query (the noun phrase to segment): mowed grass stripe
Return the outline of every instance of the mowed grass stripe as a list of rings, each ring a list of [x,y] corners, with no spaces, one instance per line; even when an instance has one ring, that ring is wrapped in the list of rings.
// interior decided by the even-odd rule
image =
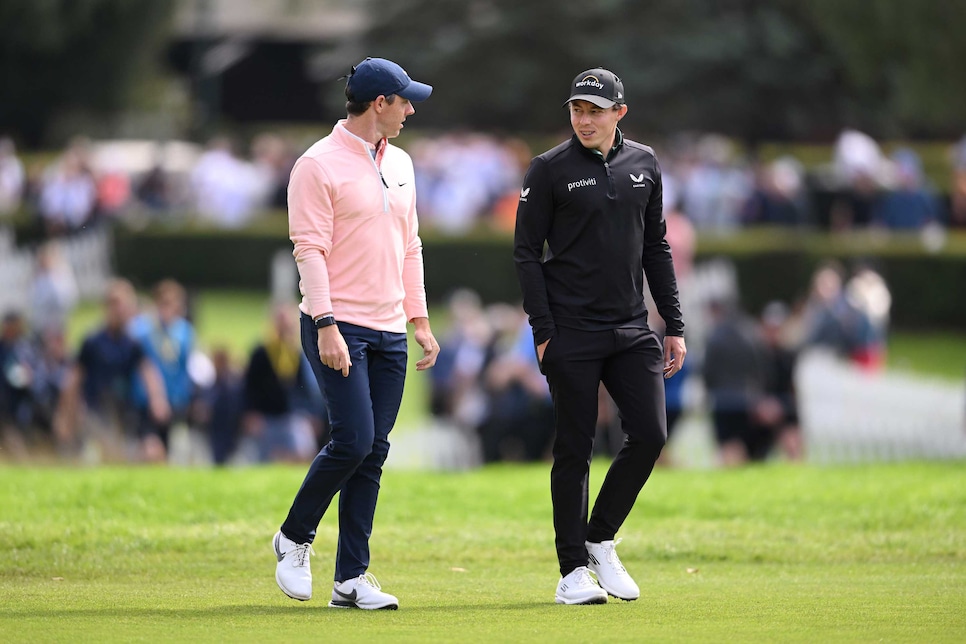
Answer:
[[[596,607],[564,607],[551,604],[556,577],[547,465],[491,467],[464,473],[386,472],[372,543],[372,570],[403,605],[396,614],[327,610],[336,538],[335,514],[324,518],[314,547],[315,598],[303,604],[285,598],[275,586],[270,540],[303,476],[303,467],[202,470],[149,468],[49,469],[6,468],[0,476],[0,641],[126,640],[283,641],[386,638],[390,641],[724,641],[964,641],[966,635],[966,468],[962,463],[911,464],[826,468],[777,465],[729,471],[657,470],[620,535],[622,559],[642,587],[642,600]],[[592,486],[599,487],[606,463],[593,468]]]

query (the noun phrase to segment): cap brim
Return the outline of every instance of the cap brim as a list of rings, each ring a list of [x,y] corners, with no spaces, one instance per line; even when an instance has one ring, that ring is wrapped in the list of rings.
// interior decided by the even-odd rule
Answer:
[[[596,95],[573,95],[563,104],[566,105],[575,100],[585,100],[599,107],[607,109],[612,107],[617,104],[616,102]]]
[[[395,93],[396,94],[412,102],[418,102],[426,100],[431,94],[433,90],[432,86],[412,80],[407,87]]]

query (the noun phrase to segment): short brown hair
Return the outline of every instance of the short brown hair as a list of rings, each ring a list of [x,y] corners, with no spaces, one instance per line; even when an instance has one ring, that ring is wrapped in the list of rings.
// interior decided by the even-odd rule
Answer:
[[[109,281],[105,291],[105,302],[115,300],[125,304],[133,308],[137,307],[137,294],[131,282],[122,278],[114,278]]]
[[[347,114],[355,116],[361,115],[367,111],[373,101],[364,101],[366,102],[357,101],[350,93],[347,86],[345,92],[347,98],[346,107]],[[394,94],[386,96],[386,101],[390,104],[394,103],[397,95]]]
[[[186,300],[186,292],[183,286],[175,280],[170,279],[164,279],[157,283],[153,290],[153,297],[155,301],[160,301],[169,297],[183,307]]]

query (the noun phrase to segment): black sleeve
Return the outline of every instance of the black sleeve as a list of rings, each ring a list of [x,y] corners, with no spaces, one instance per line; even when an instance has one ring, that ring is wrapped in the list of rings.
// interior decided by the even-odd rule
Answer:
[[[85,373],[90,373],[96,359],[95,356],[95,351],[91,337],[87,337],[83,342],[77,358],[77,363],[83,368]]]
[[[644,244],[642,263],[649,287],[659,313],[666,323],[666,336],[684,336],[684,327],[670,247],[666,240],[666,225],[663,215],[663,198],[661,172],[655,156],[654,161],[654,170],[655,184],[645,211]]]
[[[263,407],[265,376],[266,369],[270,368],[267,354],[262,346],[258,346],[253,351],[243,377],[243,407],[245,411],[261,411]]]
[[[525,177],[517,211],[514,241],[514,260],[523,298],[523,306],[529,317],[536,344],[540,344],[548,340],[554,335],[555,325],[549,306],[542,263],[543,251],[553,218],[553,199],[549,168],[544,160],[539,157],[533,159]]]
[[[146,361],[152,366],[154,364],[144,350],[140,342],[136,340],[133,340],[129,361],[127,365],[127,373],[129,377],[139,377],[138,371],[141,367],[142,363]]]

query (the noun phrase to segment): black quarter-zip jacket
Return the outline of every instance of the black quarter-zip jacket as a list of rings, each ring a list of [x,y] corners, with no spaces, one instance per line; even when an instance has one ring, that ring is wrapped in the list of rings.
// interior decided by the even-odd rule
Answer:
[[[533,159],[526,175],[517,210],[514,258],[523,296],[523,304],[532,325],[536,345],[551,338],[557,326],[587,330],[606,330],[621,327],[647,327],[647,312],[644,300],[644,275],[669,336],[683,336],[684,329],[670,248],[665,238],[666,226],[663,218],[661,170],[652,148],[626,139],[617,130],[617,143],[605,159],[599,152],[585,148],[576,136]]]

